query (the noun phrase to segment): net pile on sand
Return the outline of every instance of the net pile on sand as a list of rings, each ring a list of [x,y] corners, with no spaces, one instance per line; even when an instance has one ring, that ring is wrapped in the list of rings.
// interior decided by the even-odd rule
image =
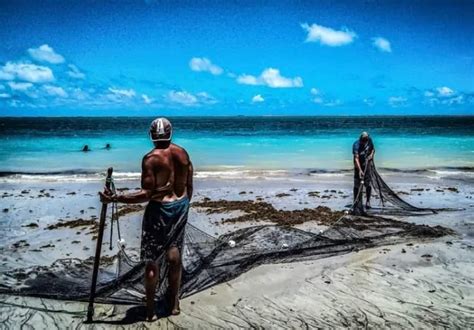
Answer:
[[[214,238],[190,224],[176,224],[176,236],[184,231],[185,239],[183,250],[183,272],[181,296],[188,296],[234,278],[261,264],[284,263],[316,259],[343,254],[361,249],[404,241],[414,238],[431,238],[451,234],[451,230],[441,227],[430,227],[379,217],[346,216],[323,232],[318,234],[283,225],[262,225],[245,228]],[[39,266],[12,270],[2,274],[1,293],[70,300],[87,300],[89,293],[93,260],[61,259],[49,267]],[[142,303],[145,291],[143,285],[144,264],[138,260],[138,248],[120,249],[115,256],[102,258],[97,287],[97,301],[108,303],[120,303],[129,304]],[[164,254],[157,260],[161,265],[161,276],[163,280],[157,292],[157,298],[163,298],[167,287],[166,275],[167,271]]]
[[[370,185],[374,188],[378,198],[380,199],[382,208],[369,212],[372,214],[374,213],[399,216],[412,216],[436,213],[442,211],[453,211],[456,209],[442,208],[422,208],[411,204],[404,200],[394,191],[390,187],[383,179],[377,170],[373,161],[371,161],[366,165],[369,167],[368,176],[366,179],[370,180]],[[368,215],[362,206],[363,198],[359,198],[359,202],[355,203],[353,210],[353,214],[360,215]],[[361,185],[359,189],[363,189],[363,185]]]

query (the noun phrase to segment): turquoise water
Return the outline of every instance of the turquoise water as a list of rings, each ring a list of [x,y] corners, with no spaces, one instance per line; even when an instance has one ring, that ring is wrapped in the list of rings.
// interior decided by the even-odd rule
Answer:
[[[349,169],[352,165],[351,147],[361,130],[367,130],[372,135],[376,148],[376,160],[379,167],[406,169],[453,167],[474,167],[474,117],[371,117],[367,118],[347,117],[288,117],[181,118],[172,118],[175,127],[174,141],[188,150],[197,170],[274,169],[324,169],[328,170]],[[1,118],[0,123],[1,132],[0,171],[16,173],[21,172],[33,173],[44,172],[88,172],[101,171],[110,165],[120,172],[136,172],[140,170],[141,157],[153,147],[147,136],[148,125],[152,118]],[[86,153],[79,151],[86,143],[93,151]],[[113,145],[111,150],[103,149],[106,143]]]

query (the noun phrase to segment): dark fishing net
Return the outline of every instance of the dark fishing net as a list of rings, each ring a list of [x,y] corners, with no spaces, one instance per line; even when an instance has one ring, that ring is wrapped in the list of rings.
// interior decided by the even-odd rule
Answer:
[[[315,233],[283,225],[263,225],[243,228],[215,238],[209,235],[190,224],[177,223],[174,238],[184,232],[185,240],[182,250],[184,270],[182,280],[181,296],[185,297],[232,279],[261,264],[294,262],[329,257],[380,245],[397,243],[415,238],[431,238],[451,234],[451,230],[441,227],[430,227],[379,217],[346,216],[329,226],[323,233]],[[93,259],[84,260],[74,259],[64,259],[58,260],[48,267],[40,266],[11,270],[1,274],[0,293],[33,296],[69,300],[87,300],[89,294]],[[107,303],[137,304],[142,302],[144,297],[144,264],[139,261],[139,241],[124,248],[120,248],[118,253],[101,259],[97,288],[96,301]],[[161,266],[161,284],[157,291],[156,298],[163,298],[168,286],[166,274],[165,248],[157,261]]]
[[[377,213],[382,213],[387,215],[404,216],[431,214],[441,211],[452,211],[455,209],[443,208],[424,208],[413,205],[404,200],[394,191],[390,187],[383,179],[377,170],[373,160],[367,163],[366,174],[365,180],[370,180],[370,185],[375,191],[376,195],[379,199],[382,207],[369,211],[364,209],[363,205],[362,190],[357,203],[354,206],[354,214],[361,215],[365,215]],[[362,183],[360,189],[363,189],[364,185]]]

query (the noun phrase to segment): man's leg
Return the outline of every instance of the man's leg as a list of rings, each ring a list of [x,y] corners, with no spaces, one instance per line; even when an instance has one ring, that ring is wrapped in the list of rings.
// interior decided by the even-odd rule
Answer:
[[[353,199],[355,205],[360,202],[361,204],[362,200],[362,196],[363,192],[359,190],[363,189],[362,188],[362,184],[361,180],[358,175],[358,172],[354,177]]]
[[[360,183],[360,181],[358,171],[357,169],[354,169],[354,180],[353,197],[353,201],[354,205],[355,205],[357,197],[358,197],[358,191]]]
[[[147,319],[149,321],[153,321],[155,314],[155,309],[154,304],[156,288],[157,284],[159,280],[159,268],[156,262],[148,261],[146,265],[145,272],[145,285],[146,297]]]
[[[366,202],[365,204],[368,209],[370,209],[371,208],[370,203],[370,195],[372,192],[372,188],[369,182],[365,187]]]
[[[371,208],[370,202],[371,194],[371,183],[370,168],[368,167],[365,174],[364,182],[366,193],[366,208]]]
[[[179,291],[181,282],[182,266],[180,252],[177,247],[171,247],[167,252],[167,259],[169,266],[169,276],[168,280],[169,284],[169,302],[171,309],[171,315],[177,315],[180,313],[179,300]]]

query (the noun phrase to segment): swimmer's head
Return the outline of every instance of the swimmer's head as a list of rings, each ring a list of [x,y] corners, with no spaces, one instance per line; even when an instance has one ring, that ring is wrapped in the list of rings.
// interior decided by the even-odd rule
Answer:
[[[152,121],[149,132],[151,140],[156,143],[157,142],[170,142],[172,137],[172,127],[171,123],[168,119],[161,117],[163,118],[158,118]]]

